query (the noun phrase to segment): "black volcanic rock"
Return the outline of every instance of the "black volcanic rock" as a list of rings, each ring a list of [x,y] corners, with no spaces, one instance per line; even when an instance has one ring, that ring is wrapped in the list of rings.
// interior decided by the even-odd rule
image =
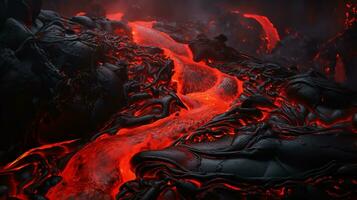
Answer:
[[[0,31],[0,92],[2,97],[0,101],[0,123],[3,133],[12,133],[1,139],[1,152],[8,152],[3,155],[1,163],[24,150],[43,142],[53,142],[82,137],[89,137],[90,132],[102,123],[121,106],[125,105],[123,86],[127,79],[126,70],[121,66],[116,66],[116,62],[112,63],[109,68],[100,65],[104,61],[105,53],[109,51],[104,42],[97,45],[95,36],[92,31],[104,31],[100,20],[95,21],[88,17],[82,17],[91,22],[93,26],[86,25],[80,20],[67,21],[71,26],[64,25],[65,20],[53,11],[40,11],[42,1],[32,0],[25,1],[16,0],[12,1],[1,1],[1,9],[7,9],[6,15],[1,11],[2,24]],[[84,34],[79,35],[75,32],[74,27],[79,27]]]
[[[7,17],[11,17],[21,21],[27,25],[31,25],[34,20],[36,19],[40,12],[42,5],[42,0],[13,0],[9,1],[4,1],[6,2],[2,4],[5,4],[6,8],[6,15]]]
[[[226,45],[227,38],[223,35],[220,35],[214,38],[215,39],[210,39],[204,35],[201,34],[194,40],[189,43],[189,46],[194,56],[194,61],[198,62],[203,60],[206,61],[212,60],[219,61],[230,61],[239,59],[242,55],[239,52],[232,48]]]

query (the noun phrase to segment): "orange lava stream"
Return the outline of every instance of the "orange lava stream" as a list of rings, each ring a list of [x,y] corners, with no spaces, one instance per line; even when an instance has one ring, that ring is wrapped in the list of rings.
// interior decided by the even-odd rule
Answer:
[[[51,189],[47,196],[50,199],[62,200],[67,199],[113,199],[120,185],[125,182],[134,179],[135,175],[131,169],[130,160],[136,153],[147,150],[152,150],[165,148],[172,144],[175,140],[202,125],[213,117],[228,110],[234,99],[236,99],[242,90],[242,83],[235,78],[225,74],[202,63],[197,63],[193,61],[191,52],[188,45],[177,43],[169,36],[152,28],[152,22],[134,22],[129,24],[133,31],[134,42],[144,46],[152,46],[164,49],[165,55],[171,58],[174,62],[174,73],[172,81],[177,84],[177,94],[188,109],[184,109],[165,118],[150,124],[134,128],[122,129],[114,136],[105,135],[90,143],[78,152],[71,158],[66,167],[61,174],[63,178],[62,182]]]

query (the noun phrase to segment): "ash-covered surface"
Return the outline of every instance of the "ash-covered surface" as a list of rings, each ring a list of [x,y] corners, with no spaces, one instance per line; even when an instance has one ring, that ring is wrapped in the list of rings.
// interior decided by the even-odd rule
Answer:
[[[272,46],[271,39],[281,38],[269,34],[261,21],[266,18],[230,10],[214,21],[219,24],[227,20],[236,25],[225,35],[207,28],[207,23],[197,20],[183,20],[174,22],[162,13],[158,16],[143,13],[127,12],[122,21],[105,19],[105,9],[89,7],[86,12],[74,17],[64,17],[53,11],[41,10],[42,2],[38,0],[0,1],[0,126],[2,133],[0,143],[0,199],[223,199],[357,199],[357,115],[356,72],[356,21],[349,16],[349,24],[335,36],[318,41],[297,33],[285,37]],[[237,41],[248,39],[230,48],[231,36],[240,33]],[[142,7],[127,7],[131,11],[146,10]],[[148,18],[158,20],[154,22],[134,22]],[[251,51],[258,59],[246,54]],[[268,20],[268,29],[274,28]],[[261,39],[264,34],[271,40]],[[73,12],[81,11],[73,7]]]

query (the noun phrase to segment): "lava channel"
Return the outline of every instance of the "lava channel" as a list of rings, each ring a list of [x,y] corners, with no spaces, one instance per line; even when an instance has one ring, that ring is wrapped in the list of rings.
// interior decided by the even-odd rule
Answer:
[[[165,54],[174,61],[174,74],[171,80],[177,84],[177,94],[188,109],[182,109],[182,110],[156,122],[138,127],[119,130],[115,136],[104,135],[84,147],[71,158],[63,171],[60,175],[64,179],[57,185],[50,190],[47,196],[50,199],[64,200],[73,198],[78,199],[113,199],[122,183],[135,179],[135,174],[131,170],[130,161],[133,155],[141,151],[162,149],[170,145],[181,136],[185,135],[196,128],[210,120],[211,118],[228,110],[233,101],[239,96],[242,91],[242,82],[237,79],[208,66],[204,62],[198,63],[194,62],[191,50],[189,49],[188,45],[178,43],[166,34],[158,31],[152,28],[153,22],[131,22],[129,24],[133,31],[133,40],[140,45],[158,47],[164,50]]]

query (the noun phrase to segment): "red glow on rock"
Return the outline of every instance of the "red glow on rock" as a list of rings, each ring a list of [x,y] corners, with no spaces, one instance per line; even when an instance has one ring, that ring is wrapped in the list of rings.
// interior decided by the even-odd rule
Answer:
[[[255,20],[260,24],[264,31],[265,37],[266,42],[267,40],[267,48],[268,52],[270,52],[275,48],[277,44],[280,40],[280,37],[278,32],[274,25],[269,19],[268,17],[259,15],[251,14],[244,14],[243,16],[247,18],[250,18]]]
[[[344,64],[342,59],[340,55],[338,53],[336,56],[335,74],[335,81],[339,83],[343,83],[345,82],[347,78],[346,76],[346,72]]]
[[[51,157],[55,159],[60,159],[67,155],[75,149],[78,144],[79,140],[71,140],[57,143],[44,145],[33,149],[31,149],[24,153],[14,161],[8,164],[0,169],[0,174],[10,174],[10,172],[20,171],[20,170],[31,167],[34,171],[38,171],[40,168],[40,162],[43,162],[42,158],[46,160],[45,158]],[[20,192],[22,188],[17,187],[17,181],[18,177],[12,175],[9,180],[9,185],[12,189],[11,193],[15,194],[14,197],[21,199],[28,199],[24,194]],[[31,185],[37,181],[35,178],[34,180],[29,181],[25,184],[21,186],[24,188]],[[50,162],[46,161],[49,168],[53,166]],[[31,158],[34,160],[29,164],[27,158]],[[43,176],[49,177],[51,174],[43,174]]]
[[[243,190],[241,188],[228,184],[225,183],[224,185],[223,183],[224,187],[231,189],[232,190],[239,191]]]
[[[124,13],[118,12],[117,13],[107,14],[106,18],[107,17],[109,20],[115,20],[119,21],[123,19],[122,18],[124,15]]]
[[[79,12],[75,15],[78,16],[85,16],[86,14],[86,12]]]
[[[345,28],[347,29],[351,27],[354,23],[356,23],[357,19],[356,21],[357,9],[357,4],[350,3],[346,3],[345,21]]]

